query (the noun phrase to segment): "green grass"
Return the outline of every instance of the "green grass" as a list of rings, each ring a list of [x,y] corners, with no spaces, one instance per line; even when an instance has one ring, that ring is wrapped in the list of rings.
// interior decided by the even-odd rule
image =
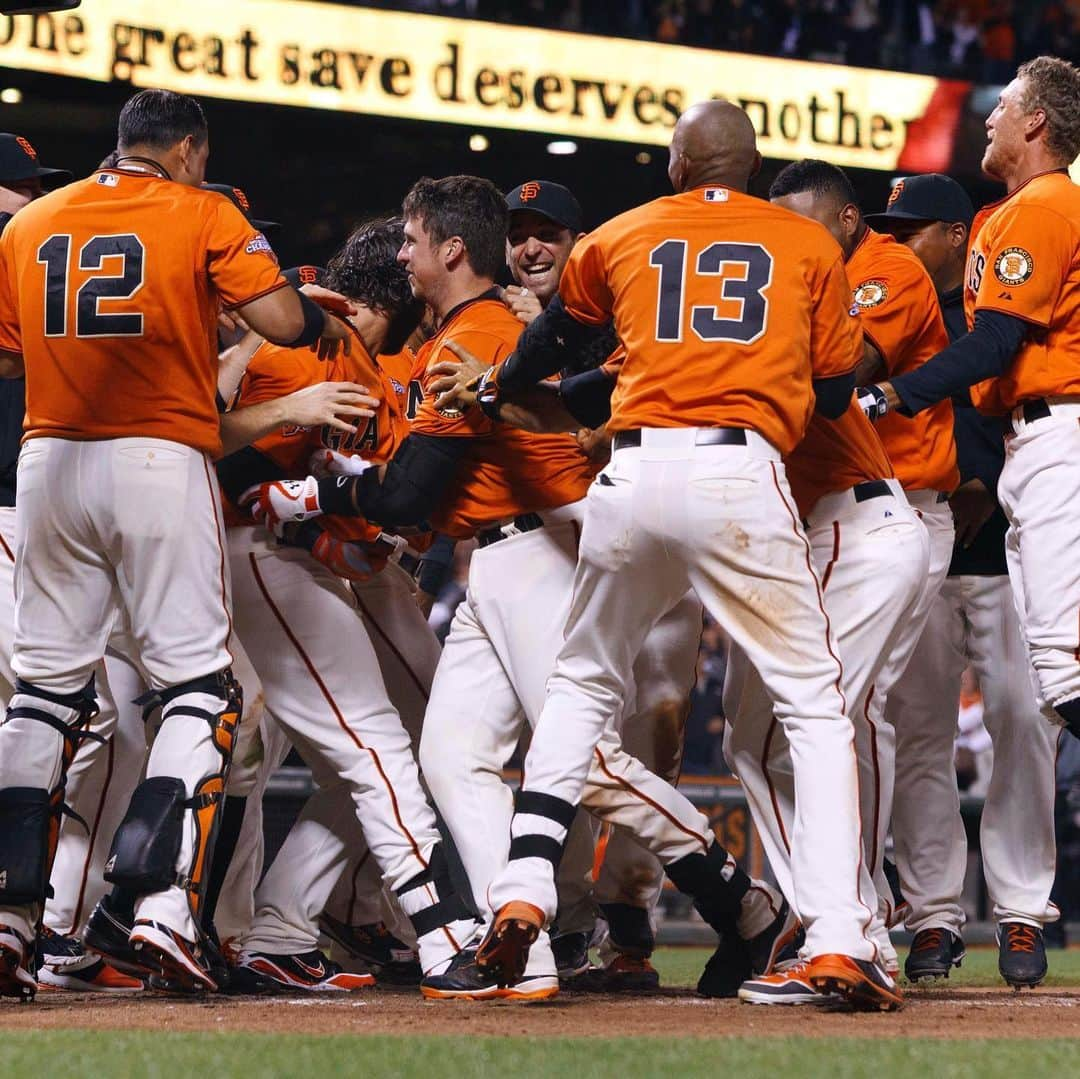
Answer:
[[[652,960],[660,973],[663,984],[671,986],[694,986],[710,953],[708,949],[688,948],[664,948],[658,950]],[[951,987],[986,988],[1004,985],[997,972],[997,950],[992,947],[970,948],[961,967],[953,970],[947,984]],[[1049,974],[1044,984],[1053,987],[1069,987],[1080,988],[1080,949],[1048,951]],[[899,948],[901,964],[906,956],[906,948]]]
[[[388,1036],[307,1038],[297,1035],[55,1032],[13,1032],[0,1040],[0,1074],[11,1079],[36,1079],[53,1074],[69,1079],[98,1079],[102,1077],[162,1079],[252,1079],[407,1076],[421,1079],[480,1077],[495,1079],[531,1079],[551,1076],[578,1079],[630,1079],[647,1076],[753,1079],[789,1074],[799,1079],[912,1076],[990,1079],[1075,1074],[1076,1041],[1063,1040],[946,1043],[914,1040],[816,1040],[799,1038],[678,1040],[624,1039],[392,1037]]]

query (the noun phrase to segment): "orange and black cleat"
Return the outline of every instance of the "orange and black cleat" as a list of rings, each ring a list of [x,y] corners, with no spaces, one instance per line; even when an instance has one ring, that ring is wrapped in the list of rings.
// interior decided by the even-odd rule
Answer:
[[[807,971],[808,980],[818,992],[839,994],[856,1010],[877,1011],[896,1011],[903,1005],[903,995],[893,979],[876,962],[857,959],[842,954],[826,954],[812,958]]]
[[[500,987],[511,986],[520,981],[524,973],[531,945],[536,941],[545,921],[543,913],[539,908],[524,902],[512,902],[503,906],[498,912],[494,921],[478,947],[476,955],[476,965],[483,974]]]

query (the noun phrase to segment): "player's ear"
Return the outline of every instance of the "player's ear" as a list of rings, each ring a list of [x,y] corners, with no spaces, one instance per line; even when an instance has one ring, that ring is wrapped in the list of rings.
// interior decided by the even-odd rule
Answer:
[[[860,212],[857,206],[852,203],[847,203],[841,209],[838,215],[841,225],[843,233],[847,236],[855,235],[860,219]]]
[[[968,227],[961,222],[956,222],[948,225],[948,233],[950,244],[956,248],[966,248],[968,236]]]
[[[763,163],[763,159],[760,151],[756,151],[753,165],[748,179],[754,179],[759,173]]]
[[[447,268],[451,268],[457,265],[458,263],[465,254],[465,246],[461,237],[455,236],[449,238],[446,242],[444,248],[444,262]]]
[[[1025,117],[1025,137],[1029,140],[1033,140],[1046,130],[1047,118],[1045,111],[1042,109],[1036,109]]]

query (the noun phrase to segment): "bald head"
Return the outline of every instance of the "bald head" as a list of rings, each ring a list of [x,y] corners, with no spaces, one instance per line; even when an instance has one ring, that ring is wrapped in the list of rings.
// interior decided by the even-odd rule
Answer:
[[[711,183],[721,184],[739,190],[745,190],[751,177],[760,169],[761,158],[756,147],[756,135],[751,121],[743,109],[728,101],[712,100],[694,105],[682,114],[674,130],[670,148],[669,177],[676,192]]]

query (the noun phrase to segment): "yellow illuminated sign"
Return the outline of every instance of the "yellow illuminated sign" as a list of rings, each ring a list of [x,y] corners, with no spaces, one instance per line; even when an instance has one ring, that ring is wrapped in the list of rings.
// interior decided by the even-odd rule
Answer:
[[[928,131],[950,110],[939,108],[941,82],[929,77],[816,64],[435,17],[284,0],[95,0],[74,12],[0,17],[0,66],[106,81],[116,79],[206,96],[588,138],[665,145],[679,113],[694,102],[716,96],[738,101],[754,122],[764,156],[789,159],[816,156],[844,165],[883,169],[923,164],[902,160],[913,130]]]

